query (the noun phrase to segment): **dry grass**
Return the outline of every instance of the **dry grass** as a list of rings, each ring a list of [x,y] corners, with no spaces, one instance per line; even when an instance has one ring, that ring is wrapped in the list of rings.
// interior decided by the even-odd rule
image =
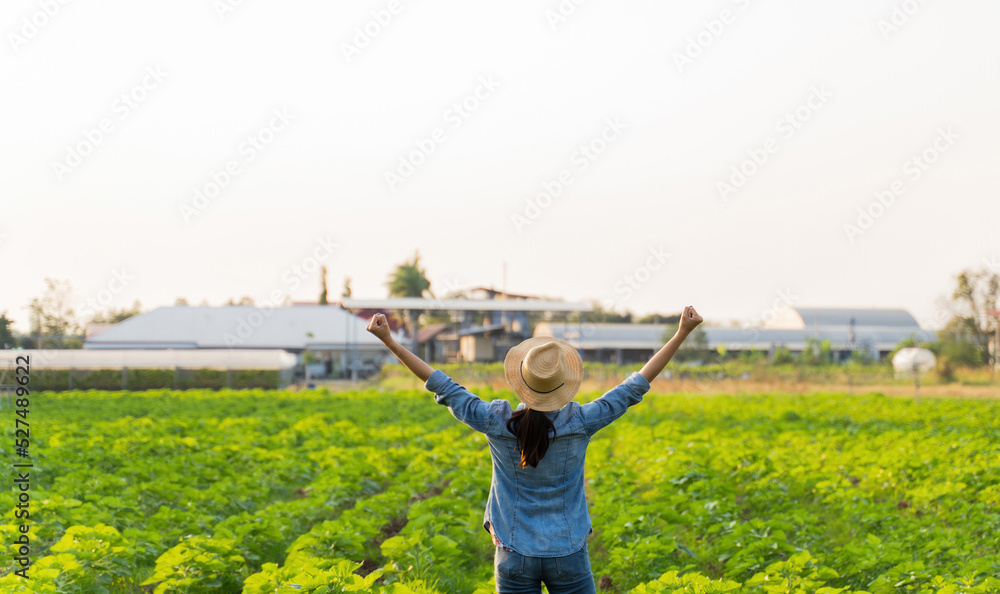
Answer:
[[[837,393],[856,394],[879,393],[889,396],[912,397],[918,393],[913,384],[876,384],[854,385],[834,383],[799,382],[792,380],[751,381],[747,380],[723,380],[707,382],[657,379],[652,384],[652,393],[724,393],[728,394],[751,393],[772,393],[776,392],[798,394],[819,393]],[[970,386],[958,384],[943,384],[939,385],[920,385],[919,396],[924,397],[988,398],[1000,398],[1000,386]]]
[[[765,381],[730,379],[706,381],[658,378],[652,384],[651,393],[726,394],[757,393],[781,393],[804,394],[821,392],[855,394],[880,393],[888,396],[914,397],[916,393],[913,383],[896,383],[858,384],[809,382],[780,378]],[[950,384],[924,384],[919,387],[919,397],[983,398],[1000,398],[1000,384],[986,385],[965,385],[954,383]],[[390,391],[399,390],[423,390],[423,383],[409,375],[384,378],[380,381],[351,382],[340,380],[316,382],[318,387],[326,387],[332,391],[371,388]],[[624,378],[610,377],[606,379],[587,379],[583,381],[579,392],[604,392],[616,386]],[[475,387],[488,385],[496,389],[510,389],[502,376],[488,381],[459,382],[475,392]]]

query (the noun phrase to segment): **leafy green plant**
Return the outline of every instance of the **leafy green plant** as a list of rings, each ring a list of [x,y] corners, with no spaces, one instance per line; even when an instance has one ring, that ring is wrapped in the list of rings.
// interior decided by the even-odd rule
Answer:
[[[425,391],[197,390],[39,392],[32,401],[49,425],[33,442],[36,465],[48,473],[32,499],[33,564],[30,584],[10,573],[0,577],[1,592],[134,592],[155,585],[160,592],[341,590],[387,594],[492,591],[492,543],[481,522],[493,472],[485,438],[460,424]],[[585,463],[593,533],[589,543],[594,570],[608,592],[804,591],[950,593],[997,591],[1000,572],[1000,477],[996,463],[1000,431],[1000,404],[996,401],[923,398],[919,402],[877,394],[651,395],[592,439]],[[1,531],[9,554],[18,530],[16,491],[0,492],[7,513]],[[514,398],[508,391],[491,388],[479,392],[484,399]],[[710,367],[723,373],[749,369],[734,361]],[[608,375],[625,369],[607,365]],[[581,402],[601,395],[580,394]]]
[[[376,570],[364,577],[354,573],[360,564],[345,560],[333,563],[329,569],[307,569],[296,572],[281,571],[275,563],[268,563],[263,566],[261,571],[247,578],[244,584],[243,594],[301,593],[324,594],[336,592],[379,593],[406,594],[409,590],[399,586],[388,589],[376,586],[375,582],[382,577],[382,571]]]
[[[713,582],[710,578],[695,572],[679,575],[677,571],[670,571],[665,573],[657,580],[640,585],[630,591],[635,594],[651,594],[665,592],[673,593],[680,592],[698,594],[710,594],[728,592],[740,589],[741,585],[737,582],[721,579]]]
[[[59,554],[62,571],[56,580],[59,585],[59,592],[106,593],[113,583],[122,581],[134,572],[133,557],[128,551],[134,545],[124,538],[115,527],[99,524],[93,527],[83,526],[73,526],[67,529],[60,540],[49,548],[49,552]],[[72,555],[72,561],[62,555]]]
[[[167,551],[157,559],[154,574],[139,585],[147,585],[156,584],[154,594],[162,594],[166,592],[182,592],[190,594],[232,590],[238,588],[246,574],[246,564],[244,558],[235,551],[235,541],[228,539],[215,539],[199,535],[188,538]]]

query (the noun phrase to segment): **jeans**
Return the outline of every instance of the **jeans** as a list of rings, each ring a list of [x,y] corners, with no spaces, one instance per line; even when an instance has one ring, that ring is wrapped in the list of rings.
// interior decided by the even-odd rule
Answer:
[[[577,552],[567,556],[546,558],[529,557],[497,547],[495,555],[495,578],[498,594],[536,594],[541,592],[541,583],[544,582],[550,594],[596,594],[595,585],[589,559],[588,549],[585,545]]]

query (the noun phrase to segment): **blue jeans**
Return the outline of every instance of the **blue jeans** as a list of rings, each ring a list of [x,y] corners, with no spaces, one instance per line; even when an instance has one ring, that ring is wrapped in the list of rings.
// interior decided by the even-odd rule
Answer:
[[[585,545],[577,552],[567,556],[547,558],[529,557],[497,547],[495,555],[495,578],[498,594],[537,594],[541,592],[541,583],[544,582],[550,594],[596,594],[595,585],[589,559],[588,549]]]

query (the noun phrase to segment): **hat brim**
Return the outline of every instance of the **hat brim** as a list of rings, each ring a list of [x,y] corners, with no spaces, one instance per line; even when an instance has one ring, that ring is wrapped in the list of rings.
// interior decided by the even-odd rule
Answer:
[[[505,378],[523,403],[529,408],[540,411],[551,411],[560,409],[574,398],[582,382],[582,360],[577,350],[565,342],[553,337],[532,337],[513,347],[507,353],[504,363]],[[533,348],[548,343],[556,343],[562,351],[566,364],[563,384],[557,389],[547,393],[533,391],[524,381],[521,372],[521,365],[528,351]]]

